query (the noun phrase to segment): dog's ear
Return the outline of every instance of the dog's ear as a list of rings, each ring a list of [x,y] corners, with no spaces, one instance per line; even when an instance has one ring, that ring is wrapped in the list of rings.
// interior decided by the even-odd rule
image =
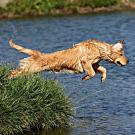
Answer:
[[[123,40],[119,40],[118,43],[125,44],[125,41]]]
[[[113,51],[118,51],[123,49],[123,41],[121,42],[119,42],[113,45],[112,47]]]

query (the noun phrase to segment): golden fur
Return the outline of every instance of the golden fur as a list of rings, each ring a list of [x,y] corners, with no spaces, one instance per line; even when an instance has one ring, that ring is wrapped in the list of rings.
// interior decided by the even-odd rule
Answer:
[[[86,80],[87,80],[94,76],[97,72],[101,74],[102,81],[106,81],[106,69],[102,66],[99,65],[99,62],[103,60],[109,61],[109,62],[125,66],[128,62],[127,58],[124,56],[123,47],[123,43],[119,42],[113,45],[97,40],[88,40],[77,44],[71,48],[70,48],[66,50],[59,51],[52,53],[44,53],[37,51],[29,49],[27,49],[15,44],[12,39],[9,42],[10,46],[20,51],[29,55],[30,55],[30,57],[20,60],[19,68],[11,71],[10,77],[12,78],[18,76],[22,74],[27,74],[28,72],[33,73],[43,71],[43,70],[48,71],[52,71],[57,72],[66,71],[76,73],[82,72],[86,72],[86,75],[81,79]]]

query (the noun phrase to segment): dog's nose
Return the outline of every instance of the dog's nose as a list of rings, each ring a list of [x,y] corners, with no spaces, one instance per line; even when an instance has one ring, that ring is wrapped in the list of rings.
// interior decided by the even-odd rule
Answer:
[[[129,60],[127,60],[127,65],[129,62]]]

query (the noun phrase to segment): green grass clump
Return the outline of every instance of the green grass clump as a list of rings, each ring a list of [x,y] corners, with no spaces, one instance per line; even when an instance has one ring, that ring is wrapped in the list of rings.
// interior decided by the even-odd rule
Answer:
[[[26,15],[24,14],[33,15],[44,14],[48,14],[52,11],[50,10],[58,9],[62,9],[66,6],[66,2],[63,0],[20,0],[22,1],[18,0],[14,0],[14,1],[8,4],[6,10],[12,13],[17,14],[22,14]]]
[[[3,135],[13,134],[22,132],[26,130],[30,130],[34,128],[43,128],[45,129],[57,127],[61,127],[70,126],[70,118],[73,114],[73,112],[69,98],[64,95],[63,88],[62,88],[53,80],[47,80],[43,79],[40,75],[33,75],[23,76],[13,79],[6,79],[9,74],[9,68],[6,66],[1,66],[0,69],[0,134]]]

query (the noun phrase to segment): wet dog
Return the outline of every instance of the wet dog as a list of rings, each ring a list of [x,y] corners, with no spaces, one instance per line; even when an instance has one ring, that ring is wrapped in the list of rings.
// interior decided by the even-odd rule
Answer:
[[[97,40],[89,40],[81,42],[75,45],[71,48],[64,50],[51,53],[44,53],[34,50],[28,49],[14,43],[12,39],[10,39],[9,42],[10,46],[18,50],[19,51],[29,55],[30,57],[20,60],[19,68],[16,69],[11,71],[10,78],[13,78],[22,75],[30,73],[34,73],[44,71],[62,72],[79,73],[84,72],[87,74],[81,79],[86,80],[88,80],[93,77],[94,77],[96,73],[100,73],[101,75],[101,81],[105,81],[106,79],[106,72],[107,72],[105,68],[98,63],[103,60],[111,62],[109,63],[114,63],[118,65],[123,66],[127,65],[128,61],[128,59],[124,56],[124,52],[123,49],[124,45],[123,41],[120,41],[113,45],[108,43]]]

